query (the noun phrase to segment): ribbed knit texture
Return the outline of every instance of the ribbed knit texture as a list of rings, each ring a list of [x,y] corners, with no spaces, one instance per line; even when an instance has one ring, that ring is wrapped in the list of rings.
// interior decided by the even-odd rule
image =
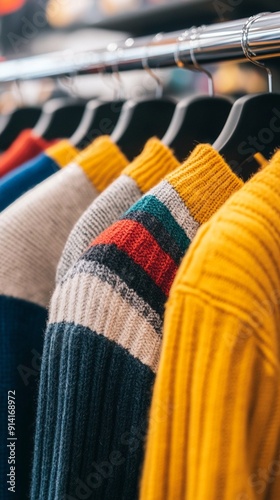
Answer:
[[[147,191],[156,184],[169,172],[176,168],[179,164],[169,149],[165,146],[157,139],[155,138],[149,140],[140,155],[122,171],[122,175],[117,179],[92,203],[81,217],[71,232],[64,249],[57,270],[57,282],[60,281],[67,271],[87,249],[91,241],[116,220]]]
[[[275,500],[280,498],[280,476],[279,472],[280,442],[279,329],[280,321],[279,302],[280,280],[279,268],[280,254],[280,151],[272,159],[270,165],[257,174],[237,193],[201,228],[182,263],[170,293],[165,316],[163,350],[153,395],[148,438],[140,500],[218,500]]]
[[[55,141],[48,141],[44,139],[33,134],[32,129],[27,129],[22,132],[19,135],[9,148],[1,155],[0,160],[0,177],[2,177],[19,166],[38,155],[53,143]]]
[[[113,181],[120,175],[121,169],[127,166],[128,162],[126,158],[115,144],[111,140],[109,136],[100,136],[90,145],[81,152],[76,160],[78,163],[82,163],[84,171],[99,192],[101,192]],[[102,169],[92,168],[92,151],[94,154],[95,165],[102,164]]]
[[[77,155],[78,151],[66,140],[62,140],[57,144],[50,147],[43,153],[36,157],[32,160],[22,165],[15,170],[6,175],[0,182],[0,211],[2,211],[6,208],[22,195],[53,174],[69,163]]]
[[[17,500],[25,500],[29,499],[34,423],[34,405],[36,400],[38,379],[44,331],[47,318],[47,307],[54,287],[56,267],[66,240],[74,224],[93,199],[98,195],[98,191],[89,178],[94,179],[94,170],[98,180],[103,167],[100,143],[97,143],[97,157],[93,146],[81,155],[78,155],[76,161],[58,172],[22,197],[0,215],[0,376],[1,380],[0,427],[1,442],[5,444],[7,436],[7,390],[16,390],[16,475],[16,494],[12,496]],[[0,499],[7,497],[7,449],[4,444],[0,453]],[[105,174],[108,183],[115,177],[117,168],[115,154],[112,162],[115,166],[110,176],[107,167],[108,160],[107,145],[104,141]],[[122,154],[119,171],[123,170],[124,162]],[[86,165],[86,174],[83,168],[83,160]]]
[[[211,216],[227,197],[242,185],[217,153],[207,144],[196,148],[184,165],[179,167],[139,200],[114,224],[95,239],[88,250],[67,273],[56,289],[52,298],[43,354],[38,411],[37,416],[32,490],[31,499],[56,500],[78,498],[110,500],[131,500],[137,497],[139,473],[143,457],[143,442],[145,438],[147,413],[149,408],[153,383],[158,366],[161,346],[163,313],[168,294],[180,262],[201,222]]]

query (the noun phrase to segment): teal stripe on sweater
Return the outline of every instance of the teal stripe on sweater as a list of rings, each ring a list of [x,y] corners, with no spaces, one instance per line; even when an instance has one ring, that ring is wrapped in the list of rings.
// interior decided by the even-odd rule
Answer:
[[[146,195],[137,202],[126,212],[122,218],[125,219],[127,214],[136,211],[140,211],[148,213],[152,215],[158,219],[162,223],[164,227],[170,235],[176,242],[179,247],[185,252],[191,242],[182,228],[177,222],[172,215],[166,206],[154,196],[150,195]]]

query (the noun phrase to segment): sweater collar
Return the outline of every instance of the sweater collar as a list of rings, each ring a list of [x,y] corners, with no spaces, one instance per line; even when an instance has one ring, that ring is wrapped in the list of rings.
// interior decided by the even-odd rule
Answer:
[[[206,222],[229,197],[243,186],[243,181],[236,176],[221,156],[211,145],[205,144],[199,144],[193,151],[184,163],[165,178],[174,188],[187,206],[193,218],[200,224]]]
[[[56,162],[60,168],[64,167],[73,160],[74,157],[78,154],[78,150],[74,147],[72,145],[67,139],[62,139],[64,140],[61,140],[56,144],[46,149],[45,154]]]
[[[77,155],[74,162],[81,167],[89,179],[97,190],[97,191],[101,192],[113,181],[118,177],[121,172],[127,165],[128,161],[116,144],[113,143],[109,136],[101,136],[96,139],[86,148]]]
[[[134,159],[124,170],[122,173],[134,179],[142,193],[145,193],[163,179],[165,175],[172,171],[180,165],[170,149],[163,144],[158,138],[153,138],[148,140],[141,154]]]

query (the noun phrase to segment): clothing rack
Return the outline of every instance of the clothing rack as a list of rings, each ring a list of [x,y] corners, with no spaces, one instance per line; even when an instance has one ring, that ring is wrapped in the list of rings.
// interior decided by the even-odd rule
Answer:
[[[241,41],[246,27],[246,49],[256,60],[280,56],[280,11],[273,13],[263,13],[258,16],[254,16],[249,26],[248,22],[250,18],[204,26],[197,28],[191,28],[183,33],[179,31],[171,33],[159,34],[154,37],[129,38],[123,42],[116,44],[109,44],[105,50],[90,50],[81,52],[65,51],[2,62],[0,66],[0,82],[35,79],[46,77],[58,77],[68,75],[88,74],[102,72],[123,71],[140,69],[144,67],[155,68],[176,66],[175,53],[178,60],[191,67],[195,61],[199,64],[207,64],[230,61],[244,62],[249,59],[245,56]],[[181,41],[177,40],[183,35]]]

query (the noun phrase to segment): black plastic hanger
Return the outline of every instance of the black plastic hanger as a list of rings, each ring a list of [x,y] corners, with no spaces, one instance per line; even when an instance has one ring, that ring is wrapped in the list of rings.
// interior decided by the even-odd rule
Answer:
[[[80,149],[84,148],[98,136],[112,133],[119,118],[124,102],[123,100],[119,100],[107,102],[96,100],[92,100],[87,103],[80,123],[77,129],[71,137],[70,142],[75,146]]]
[[[272,76],[270,70],[261,63],[252,58],[253,54],[248,47],[248,35],[249,29],[252,23],[263,14],[250,17],[243,28],[242,45],[243,51],[248,60],[261,68],[266,70],[268,77],[268,93],[257,94],[244,96],[238,99],[234,104],[222,132],[212,146],[223,155],[230,166],[243,180],[247,180],[260,166],[252,160],[255,153],[260,152],[265,158],[269,158],[276,148],[280,147],[280,94],[272,92]]]
[[[125,103],[121,112],[119,120],[111,136],[111,138],[122,150],[129,160],[131,160],[140,153],[146,141],[153,136],[162,137],[166,131],[169,125],[175,109],[175,101],[165,98],[154,98],[156,99],[129,100]]]
[[[148,64],[148,43],[146,56],[142,60],[142,66],[152,77],[157,83],[155,98],[144,98],[137,100],[131,99],[125,102],[118,121],[114,130],[110,138],[120,147],[129,160],[131,160],[140,153],[144,145],[148,139],[154,136],[161,138],[167,130],[174,112],[175,104],[174,100],[162,97],[162,85],[161,81],[158,77],[150,68]],[[120,81],[117,69],[117,64],[115,64],[115,74]],[[154,38],[158,38],[157,34]]]
[[[169,127],[162,140],[162,142],[174,150],[176,156],[179,161],[183,161],[197,143],[208,143],[212,144],[220,133],[229,115],[232,104],[232,100],[224,97],[205,95],[207,96],[198,96],[186,98],[177,104],[174,114]]]
[[[86,101],[78,99],[68,98],[59,98],[48,101],[43,107],[42,113],[33,130],[35,134],[48,140],[63,138],[69,138],[77,128],[83,115],[85,109]]]
[[[209,95],[194,96],[186,98],[177,104],[172,120],[162,142],[174,150],[176,157],[182,162],[197,143],[213,143],[221,131],[229,114],[233,102],[228,98],[214,95],[213,79],[211,74],[197,63],[192,47],[190,53],[193,65],[192,69],[182,61],[179,56],[180,50],[180,43],[187,39],[190,41],[196,39],[202,29],[193,28],[189,31],[187,31],[179,37],[174,58],[178,67],[190,69],[206,74],[208,79]]]
[[[276,148],[280,147],[280,94],[272,93],[265,94],[248,95],[238,99],[234,104],[222,132],[214,143],[213,146],[225,159],[232,169],[246,181],[258,167],[257,163],[250,169],[244,168],[243,170],[241,165],[250,160],[255,153],[260,152],[265,158],[269,158]]]
[[[31,128],[35,125],[39,118],[41,114],[41,108],[36,106],[30,106],[26,107],[22,107],[15,109],[12,113],[5,115],[5,114],[1,116],[0,127],[0,150],[3,151],[7,149],[17,137],[19,133],[25,129]]]

